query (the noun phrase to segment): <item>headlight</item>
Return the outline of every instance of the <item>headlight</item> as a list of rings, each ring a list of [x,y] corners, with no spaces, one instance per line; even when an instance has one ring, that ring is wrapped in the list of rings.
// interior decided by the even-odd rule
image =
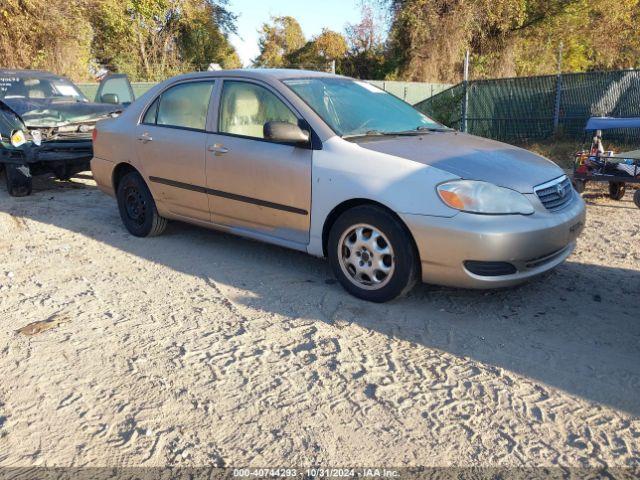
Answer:
[[[10,143],[11,141],[12,146],[16,147],[16,148],[26,143],[26,137],[23,131],[19,130],[15,130],[12,134],[10,138]]]
[[[438,185],[437,190],[440,197],[445,204],[454,209],[473,213],[490,214],[531,214],[535,211],[532,205],[525,196],[513,190],[497,186],[487,182],[468,180],[457,180]]]

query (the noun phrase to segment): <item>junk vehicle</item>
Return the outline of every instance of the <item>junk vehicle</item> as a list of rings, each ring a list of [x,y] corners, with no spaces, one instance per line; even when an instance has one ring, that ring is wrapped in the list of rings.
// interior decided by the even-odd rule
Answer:
[[[89,101],[76,85],[67,79],[48,72],[28,70],[0,70],[0,168],[4,167],[8,193],[13,196],[26,196],[32,192],[32,175],[52,173],[59,179],[66,180],[76,173],[90,169],[90,161],[93,155],[92,134],[97,120],[118,116],[134,99],[133,91],[126,75],[109,75],[101,82],[94,102]]]
[[[640,150],[636,150],[618,153],[611,151],[605,151],[602,142],[602,131],[609,130],[640,129],[640,118],[591,117],[586,124],[585,131],[594,133],[589,151],[583,150],[576,154],[574,165],[574,185],[579,193],[583,192],[587,182],[609,182],[609,197],[615,200],[620,200],[624,196],[627,184],[640,184]],[[640,209],[640,188],[634,192],[634,202]]]

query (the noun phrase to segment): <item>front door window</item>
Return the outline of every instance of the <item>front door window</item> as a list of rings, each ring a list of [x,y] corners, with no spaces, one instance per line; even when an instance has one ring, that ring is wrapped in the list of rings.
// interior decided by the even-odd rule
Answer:
[[[233,81],[225,81],[222,95],[219,128],[219,132],[261,139],[264,139],[264,125],[270,121],[285,122],[297,125],[299,121],[294,114],[276,95],[265,88],[249,82]]]

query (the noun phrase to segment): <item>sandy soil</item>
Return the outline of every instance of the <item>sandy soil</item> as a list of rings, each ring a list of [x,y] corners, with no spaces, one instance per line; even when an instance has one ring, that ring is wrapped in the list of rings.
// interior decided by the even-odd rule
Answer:
[[[40,179],[34,196],[14,200],[0,187],[0,466],[248,465],[261,466],[345,465],[640,466],[640,213],[628,195],[619,203],[589,192],[588,225],[575,254],[556,271],[520,287],[504,291],[477,292],[421,286],[405,299],[381,306],[351,298],[335,283],[326,262],[295,252],[177,223],[158,239],[137,239],[123,231],[114,201],[98,191],[89,176],[69,184]]]

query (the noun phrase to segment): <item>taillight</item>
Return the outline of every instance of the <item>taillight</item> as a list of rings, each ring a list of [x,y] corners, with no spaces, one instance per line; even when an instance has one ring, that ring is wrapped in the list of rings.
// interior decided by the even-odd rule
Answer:
[[[92,142],[96,143],[95,142],[97,138],[98,132],[97,128],[94,128],[92,132]]]

